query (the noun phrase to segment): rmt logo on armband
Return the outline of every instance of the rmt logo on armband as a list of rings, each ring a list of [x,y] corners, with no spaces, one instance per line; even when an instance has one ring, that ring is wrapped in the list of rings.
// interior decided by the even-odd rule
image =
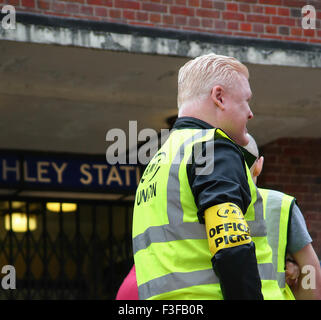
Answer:
[[[235,217],[233,218],[239,219],[243,219],[244,221],[244,218],[240,210],[237,206],[232,204],[228,204],[228,207],[224,207],[220,208],[217,212],[217,215],[222,218]]]

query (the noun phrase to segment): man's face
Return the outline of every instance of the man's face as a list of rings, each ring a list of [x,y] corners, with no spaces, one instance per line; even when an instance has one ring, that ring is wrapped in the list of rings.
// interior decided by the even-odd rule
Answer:
[[[249,106],[249,102],[252,96],[252,94],[249,83],[245,76],[240,74],[238,78],[234,83],[233,87],[226,89],[225,94],[224,105],[225,109],[223,112],[222,117],[223,123],[222,128],[238,145],[244,146],[248,144],[249,140],[247,136],[247,128],[246,126],[249,119],[253,118],[253,114]]]

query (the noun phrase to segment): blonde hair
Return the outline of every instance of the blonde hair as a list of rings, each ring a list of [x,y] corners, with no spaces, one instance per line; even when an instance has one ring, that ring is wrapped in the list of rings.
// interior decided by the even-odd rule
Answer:
[[[249,76],[248,68],[235,58],[211,53],[212,54],[203,55],[189,61],[183,66],[180,69],[178,75],[178,94],[177,98],[178,108],[179,110],[187,101],[199,99],[203,99],[209,96],[212,88],[216,85],[220,85],[227,88],[232,87],[233,83],[238,77],[241,72],[248,80]]]

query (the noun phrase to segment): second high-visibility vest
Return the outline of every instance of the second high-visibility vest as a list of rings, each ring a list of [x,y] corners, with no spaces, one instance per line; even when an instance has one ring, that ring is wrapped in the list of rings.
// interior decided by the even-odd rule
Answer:
[[[214,138],[229,139],[220,129],[181,129],[172,131],[167,140],[148,165],[142,177],[136,193],[133,222],[133,249],[139,295],[140,299],[223,299],[218,278],[213,271],[207,237],[205,230],[205,225],[199,223],[197,215],[198,210],[188,180],[186,165],[191,158],[192,149],[204,141],[214,142]],[[252,200],[245,216],[255,248],[264,299],[284,299],[276,278],[272,261],[272,250],[268,243],[266,223],[264,218],[262,198],[253,182],[248,168],[245,163]]]
[[[285,274],[286,250],[288,229],[288,225],[293,204],[294,204],[295,198],[278,191],[258,188],[259,192],[263,199],[264,215],[267,225],[267,236],[270,247],[271,246],[273,254],[272,259],[273,264],[278,283],[281,290],[286,299],[291,300],[295,299],[290,288],[286,283]]]

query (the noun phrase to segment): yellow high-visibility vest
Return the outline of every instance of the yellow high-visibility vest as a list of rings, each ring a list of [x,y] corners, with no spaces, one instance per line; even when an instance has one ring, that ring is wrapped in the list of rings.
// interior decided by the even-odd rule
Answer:
[[[267,236],[269,244],[272,249],[272,261],[279,286],[284,296],[288,300],[295,300],[295,298],[285,279],[285,272],[286,250],[288,230],[288,226],[290,217],[290,213],[295,200],[295,198],[278,191],[266,189],[258,188],[263,200],[264,216],[267,223]]]
[[[218,278],[213,271],[207,237],[205,230],[205,225],[199,223],[197,215],[198,210],[188,180],[186,166],[192,155],[192,147],[196,148],[202,141],[213,141],[218,138],[229,139],[222,130],[214,129],[187,129],[173,130],[167,140],[149,163],[142,177],[136,192],[133,221],[133,249],[139,295],[140,299],[223,299]],[[255,244],[256,254],[264,299],[284,299],[276,278],[272,261],[272,250],[268,243],[266,223],[264,219],[262,198],[252,180],[249,169],[245,163],[252,200],[246,213],[245,218],[250,229],[250,234]]]

